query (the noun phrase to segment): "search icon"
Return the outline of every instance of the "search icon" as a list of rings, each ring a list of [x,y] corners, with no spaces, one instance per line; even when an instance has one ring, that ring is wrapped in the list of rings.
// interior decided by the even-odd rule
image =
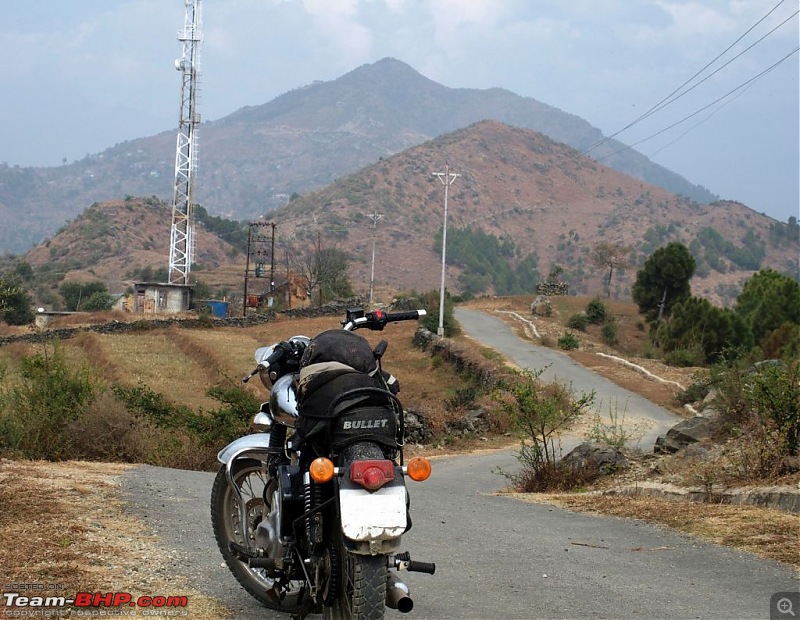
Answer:
[[[778,600],[776,606],[777,610],[782,614],[788,614],[795,617],[796,615],[793,609],[792,601],[788,598],[782,598]]]

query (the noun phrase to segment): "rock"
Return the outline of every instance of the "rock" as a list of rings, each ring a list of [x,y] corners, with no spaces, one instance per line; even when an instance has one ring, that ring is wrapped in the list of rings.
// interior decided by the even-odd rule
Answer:
[[[552,315],[552,306],[550,300],[544,295],[538,295],[531,304],[530,309],[532,315],[537,316],[548,317]]]
[[[581,467],[588,466],[596,467],[603,474],[623,468],[628,467],[628,461],[624,455],[619,449],[609,445],[596,442],[584,442],[575,448],[562,458],[563,462]]]
[[[405,439],[406,443],[413,443],[424,444],[429,442],[432,438],[433,434],[431,430],[430,425],[424,416],[421,412],[412,408],[404,409],[405,435]]]
[[[724,424],[718,414],[714,410],[683,420],[668,430],[666,434],[658,437],[654,447],[654,453],[674,453],[683,449],[687,446],[698,442],[712,440],[718,435]]]
[[[445,430],[447,433],[461,435],[473,435],[478,433],[483,427],[485,423],[485,412],[482,408],[465,412],[463,417],[458,419],[452,420],[445,424]]]

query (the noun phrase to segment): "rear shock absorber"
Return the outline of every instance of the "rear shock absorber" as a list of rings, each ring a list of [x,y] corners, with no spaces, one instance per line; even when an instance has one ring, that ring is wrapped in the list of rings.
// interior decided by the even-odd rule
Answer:
[[[307,516],[313,507],[312,489],[311,487],[312,483],[309,471],[303,474],[304,498],[304,512]],[[312,532],[312,519],[307,517],[305,521],[305,525],[306,535],[309,541],[313,541]]]
[[[309,472],[305,472],[303,476],[304,494],[304,512],[307,515],[321,504],[321,487],[311,479]],[[322,516],[320,512],[316,512],[308,517],[305,522],[306,534],[310,542],[317,544],[321,543],[323,539]]]

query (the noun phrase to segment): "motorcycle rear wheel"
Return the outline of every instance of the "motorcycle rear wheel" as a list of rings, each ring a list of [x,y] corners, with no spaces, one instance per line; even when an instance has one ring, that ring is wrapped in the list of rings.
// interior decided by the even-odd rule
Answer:
[[[385,611],[387,580],[388,576],[387,559],[386,555],[369,556],[353,554],[343,550],[341,555],[342,571],[339,594],[331,607],[324,607],[323,616],[325,620],[383,620]]]
[[[233,542],[247,547],[244,531],[255,529],[253,523],[250,528],[241,528],[237,498],[228,483],[224,465],[218,472],[212,488],[211,499],[211,515],[214,535],[221,553],[229,569],[241,586],[252,596],[265,606],[270,608],[291,613],[299,609],[303,590],[301,582],[293,582],[285,597],[279,600],[273,594],[274,580],[267,575],[265,570],[251,568],[231,551],[228,543]],[[248,519],[258,520],[264,511],[263,491],[271,479],[263,469],[261,463],[255,460],[248,460],[238,464],[233,477],[241,489],[248,507]]]

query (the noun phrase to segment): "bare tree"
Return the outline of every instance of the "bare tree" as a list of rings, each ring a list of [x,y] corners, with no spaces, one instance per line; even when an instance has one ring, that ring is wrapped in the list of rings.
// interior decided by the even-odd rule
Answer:
[[[629,258],[631,251],[631,247],[619,243],[603,242],[599,242],[593,246],[590,256],[593,263],[599,268],[609,268],[608,277],[606,283],[606,296],[610,297],[612,277],[615,269],[623,269],[629,267]]]
[[[326,298],[343,297],[352,296],[352,289],[347,273],[349,262],[345,252],[336,248],[324,248],[318,234],[316,244],[299,259],[298,268],[307,281],[309,297],[313,300],[315,291],[318,303],[321,306]]]

